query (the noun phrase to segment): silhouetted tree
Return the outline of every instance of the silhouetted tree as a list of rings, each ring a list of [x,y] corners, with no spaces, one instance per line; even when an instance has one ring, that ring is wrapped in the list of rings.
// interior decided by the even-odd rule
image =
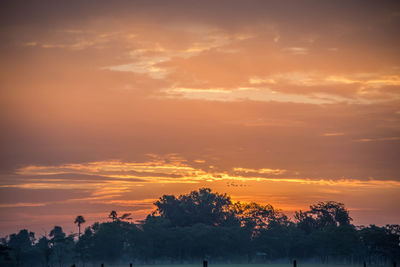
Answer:
[[[388,260],[395,261],[400,259],[400,240],[399,225],[388,225],[384,227],[379,227],[375,225],[371,225],[368,227],[362,227],[359,232],[361,241],[363,245],[367,259],[369,264],[381,264]]]
[[[75,243],[72,235],[67,236],[59,225],[52,229],[48,239],[45,235],[35,243],[34,233],[24,230],[0,240],[0,266],[21,267],[33,267],[40,264],[46,267],[56,264],[60,267],[68,263],[75,263],[78,258],[78,264],[85,266],[86,262],[114,264],[130,262],[148,263],[167,262],[171,264],[197,262],[206,258],[215,261],[244,262],[269,261],[295,259],[318,261],[324,263],[361,264],[365,259],[370,264],[385,264],[400,260],[400,225],[357,227],[351,224],[351,219],[347,210],[342,203],[332,202],[321,202],[310,206],[309,210],[296,212],[294,221],[289,220],[285,214],[270,205],[262,205],[255,203],[233,203],[226,194],[215,193],[206,187],[181,196],[164,195],[155,203],[156,211],[148,215],[145,220],[137,224],[130,223],[125,220],[131,220],[129,212],[119,216],[116,211],[112,211],[109,216],[113,222],[95,223],[86,228],[84,232]],[[76,223],[84,223],[77,216]]]
[[[17,234],[11,234],[8,242],[8,246],[10,249],[10,255],[15,259],[16,265],[18,267],[22,265],[20,264],[27,261],[30,259],[29,257],[32,251],[32,247],[35,240],[34,233],[32,232],[28,232],[28,230],[24,229]]]
[[[109,215],[108,217],[112,219],[113,223],[114,222],[118,220],[117,212],[113,210],[112,210]]]
[[[11,267],[13,266],[12,258],[10,256],[10,251],[11,249],[5,244],[6,242],[4,238],[1,242],[0,247],[0,266]]]
[[[49,236],[51,237],[50,242],[56,258],[59,265],[59,267],[62,267],[66,260],[71,254],[73,246],[73,235],[65,236],[67,235],[63,232],[62,227],[58,226],[55,226],[50,232]]]
[[[37,244],[35,245],[37,249],[38,253],[43,264],[43,266],[48,267],[50,262],[50,257],[52,253],[52,250],[50,246],[50,241],[46,236],[42,236],[39,240]]]
[[[314,205],[310,205],[310,210],[304,212],[300,211],[295,213],[295,219],[297,222],[298,226],[308,233],[310,233],[314,229],[321,229],[328,226],[344,226],[349,225],[352,219],[349,215],[348,209],[345,209],[344,204],[332,201],[327,202],[320,202]]]
[[[232,205],[232,209],[234,214],[239,220],[243,226],[251,230],[255,234],[262,229],[270,227],[270,228],[276,225],[287,225],[289,222],[288,217],[278,210],[274,209],[271,205],[268,204],[263,206],[253,202],[251,203],[244,203],[238,202]]]
[[[95,223],[94,225],[85,229],[84,233],[81,237],[76,244],[75,249],[78,255],[80,261],[85,267],[85,263],[91,260],[95,260],[93,256],[93,227],[97,229],[98,229],[97,225],[99,223]]]
[[[173,226],[190,226],[199,223],[216,226],[220,225],[227,221],[230,215],[230,206],[232,203],[229,196],[225,194],[212,193],[210,188],[202,188],[197,191],[193,191],[189,194],[179,196],[178,198],[172,195],[164,195],[157,201],[154,204],[157,208],[155,213],[152,215],[158,215],[170,221]]]
[[[79,233],[78,234],[78,239],[80,239],[81,233],[81,224],[85,223],[86,222],[83,216],[79,215],[80,216],[77,216],[74,222],[76,224],[78,224]]]
[[[122,216],[118,216],[118,213],[116,211],[112,210],[109,215],[108,217],[112,219],[113,222],[117,222],[125,220],[132,220],[132,218],[128,216],[132,215],[130,214],[132,213],[124,213]]]
[[[92,249],[93,257],[98,260],[113,264],[122,257],[125,251],[125,247],[127,244],[127,230],[126,226],[128,223],[124,222],[116,223],[112,222],[110,223],[104,223],[100,224],[98,228],[93,231],[93,245]]]

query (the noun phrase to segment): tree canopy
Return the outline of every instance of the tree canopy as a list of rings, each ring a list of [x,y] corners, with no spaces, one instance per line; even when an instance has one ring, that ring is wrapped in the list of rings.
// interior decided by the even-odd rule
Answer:
[[[293,221],[279,210],[268,204],[234,202],[228,195],[213,192],[208,188],[202,188],[188,194],[177,196],[165,194],[154,203],[156,210],[139,223],[132,223],[129,212],[119,216],[116,210],[111,211],[108,216],[111,221],[101,223],[97,222],[87,227],[78,239],[75,234],[67,235],[60,226],[55,226],[49,234],[36,239],[35,234],[25,229],[1,239],[0,246],[0,265],[14,267],[42,266],[63,267],[73,263],[83,266],[88,263],[98,264],[103,262],[111,264],[134,263],[188,263],[208,259],[214,262],[267,262],[294,259],[325,263],[344,263],[359,264],[364,261],[374,265],[400,260],[400,225],[375,226],[354,226],[348,211],[343,203],[331,201],[313,204],[306,210],[296,212]],[[75,221],[78,225],[84,222],[83,216],[77,216]]]

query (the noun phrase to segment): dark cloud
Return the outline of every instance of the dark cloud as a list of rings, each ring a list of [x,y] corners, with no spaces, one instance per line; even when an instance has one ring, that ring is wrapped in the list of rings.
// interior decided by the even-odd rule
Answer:
[[[0,200],[1,204],[24,203],[31,203],[36,204],[45,203],[53,201],[64,201],[70,198],[77,198],[82,197],[87,195],[87,190],[85,189],[78,190],[76,189],[73,190],[69,189],[35,189],[13,188],[0,188],[0,193],[1,197]]]

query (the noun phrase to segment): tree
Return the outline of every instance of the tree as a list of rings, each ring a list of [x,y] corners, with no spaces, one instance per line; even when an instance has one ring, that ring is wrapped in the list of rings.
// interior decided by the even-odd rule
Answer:
[[[127,236],[124,225],[128,223],[124,222],[116,223],[114,222],[101,223],[98,228],[93,232],[93,236],[92,238],[93,242],[92,246],[92,258],[103,261],[113,264],[120,259],[123,255]]]
[[[236,218],[238,218],[242,225],[252,231],[253,231],[253,234],[262,229],[275,227],[273,225],[286,225],[289,223],[289,219],[281,211],[274,209],[272,205],[261,205],[253,202],[249,203],[245,203],[237,202],[232,205],[232,209],[234,214]]]
[[[30,258],[30,253],[32,252],[32,248],[35,238],[34,233],[32,232],[28,232],[28,230],[24,229],[17,234],[11,234],[9,239],[8,246],[11,250],[10,253],[13,257],[15,259],[16,265],[18,267],[20,266],[22,262],[28,261]]]
[[[117,212],[113,210],[112,210],[109,215],[108,217],[112,219],[113,222],[116,222],[118,219]]]
[[[62,227],[58,226],[55,226],[50,232],[49,236],[51,237],[50,242],[52,246],[52,248],[57,259],[59,266],[62,267],[67,257],[71,254],[74,243],[73,242],[73,235],[65,236],[67,235],[63,232]]]
[[[13,266],[12,259],[9,253],[11,249],[7,246],[4,244],[0,244],[0,266],[6,266],[4,267]]]
[[[354,226],[350,224],[352,219],[349,214],[343,203],[339,203],[334,201],[327,201],[311,205],[309,211],[300,211],[295,213],[295,219],[298,228],[302,230],[309,238],[311,244],[309,252],[312,252],[307,256],[318,256],[323,263],[328,263],[331,258],[345,258],[349,259],[358,245],[358,238]]]
[[[310,205],[310,210],[304,212],[300,211],[295,213],[295,219],[299,227],[305,231],[309,233],[315,229],[321,229],[328,226],[336,226],[334,227],[343,226],[348,226],[352,220],[347,209],[345,208],[343,203],[339,203],[334,201],[329,201],[327,202],[320,202],[314,205]]]
[[[221,225],[227,221],[228,221],[231,215],[230,208],[232,203],[229,196],[225,194],[214,193],[208,188],[202,188],[197,191],[193,191],[186,195],[181,195],[178,197],[171,195],[164,195],[157,201],[154,204],[157,208],[153,214],[169,220],[173,226],[191,226],[197,223],[202,223],[208,225],[216,226]]]
[[[75,246],[75,250],[78,255],[79,259],[83,266],[85,266],[85,263],[91,259],[93,259],[92,255],[93,253],[93,232],[94,232],[93,228],[98,229],[98,223],[96,223],[91,226],[86,228],[80,239],[78,241]]]
[[[132,213],[125,213],[121,216],[117,218],[120,220],[132,220],[132,218],[128,216],[132,215],[130,214]]]
[[[400,259],[400,233],[399,231],[400,227],[397,225],[387,225],[384,227],[380,227],[373,225],[368,226],[370,227],[364,227],[360,229],[359,233],[362,244],[364,248],[364,252],[370,264],[380,264],[385,263],[386,260],[390,260],[395,261]]]
[[[78,224],[79,232],[78,236],[78,240],[80,239],[81,233],[81,224],[85,223],[86,222],[83,216],[79,215],[80,216],[77,216],[74,222],[76,224]]]
[[[50,241],[46,236],[42,236],[39,240],[36,246],[37,251],[39,251],[38,255],[39,254],[44,266],[49,266],[50,258],[52,251],[51,247],[50,246]]]
[[[131,219],[129,212],[119,216],[115,210],[108,214],[112,221],[101,223],[97,222],[86,228],[83,234],[79,229],[79,240],[74,243],[74,235],[67,236],[59,225],[51,230],[49,237],[43,236],[35,243],[34,233],[24,230],[4,238],[0,238],[0,266],[15,267],[38,266],[40,261],[44,267],[55,266],[63,267],[67,262],[76,262],[80,267],[91,261],[95,265],[101,262],[116,264],[124,262],[152,263],[163,262],[171,264],[197,262],[205,258],[215,261],[244,262],[264,262],[268,260],[289,260],[293,259],[319,261],[323,263],[333,263],[358,264],[366,259],[370,264],[387,264],[392,261],[400,261],[400,225],[357,227],[351,224],[351,219],[347,210],[342,203],[330,201],[311,205],[309,210],[297,212],[293,223],[282,212],[267,204],[232,202],[229,196],[213,192],[206,187],[180,196],[164,195],[155,203],[156,211],[148,215],[144,221],[135,224],[125,221]],[[85,220],[78,215],[75,222],[79,227]]]
[[[114,210],[112,210],[109,215],[108,217],[112,219],[113,222],[118,222],[122,220],[122,221],[125,220],[132,220],[131,216],[130,218],[131,213],[124,213],[122,216],[118,216],[118,213]]]

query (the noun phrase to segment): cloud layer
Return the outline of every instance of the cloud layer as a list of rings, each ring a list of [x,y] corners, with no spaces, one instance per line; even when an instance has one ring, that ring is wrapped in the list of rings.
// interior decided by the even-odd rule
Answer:
[[[362,223],[386,223],[399,221],[399,209],[391,204],[398,201],[400,176],[400,71],[399,44],[400,8],[397,1],[291,1],[171,1],[115,1],[112,6],[106,1],[71,1],[56,4],[52,1],[2,3],[0,29],[1,139],[0,170],[0,214],[12,214],[14,219],[1,219],[0,224],[4,233],[17,227],[29,227],[24,221],[30,221],[36,230],[42,217],[50,224],[67,224],[76,213],[88,214],[89,221],[98,220],[111,209],[130,210],[138,220],[152,209],[152,201],[164,193],[183,193],[201,186],[208,186],[233,195],[235,199],[268,202],[290,211],[320,200],[336,200],[344,202],[357,214],[352,217]],[[369,200],[371,195],[376,196],[376,204]]]

